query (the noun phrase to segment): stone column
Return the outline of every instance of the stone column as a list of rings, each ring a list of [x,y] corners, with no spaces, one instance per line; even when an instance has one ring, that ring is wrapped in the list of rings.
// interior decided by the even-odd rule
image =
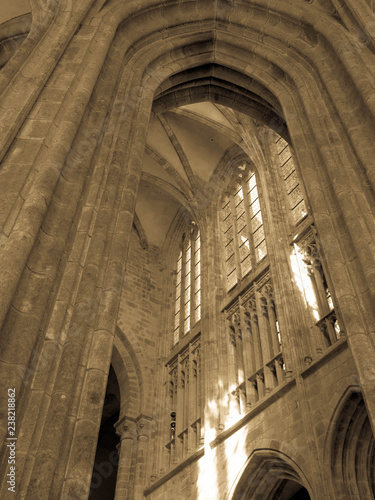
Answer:
[[[134,499],[143,499],[143,491],[148,478],[147,469],[148,458],[147,457],[151,425],[151,418],[141,414],[137,419],[136,425],[137,439],[136,457],[135,476],[135,488]]]
[[[118,445],[119,455],[119,466],[117,476],[115,495],[115,500],[131,500],[134,487],[134,462],[135,448],[137,436],[137,426],[134,419],[124,416],[115,424],[116,434],[120,436],[120,444]]]

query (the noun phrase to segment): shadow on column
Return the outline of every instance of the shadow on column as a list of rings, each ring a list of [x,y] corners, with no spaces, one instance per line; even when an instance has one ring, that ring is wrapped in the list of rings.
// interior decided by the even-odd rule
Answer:
[[[118,451],[116,447],[119,444],[120,440],[115,431],[114,425],[119,419],[120,400],[119,383],[111,364],[110,367],[100,428],[92,477],[91,482],[89,500],[113,500],[115,497],[115,493],[118,464]]]

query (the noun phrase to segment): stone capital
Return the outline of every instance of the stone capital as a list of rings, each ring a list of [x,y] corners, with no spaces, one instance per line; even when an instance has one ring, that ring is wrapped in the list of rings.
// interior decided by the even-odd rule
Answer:
[[[115,428],[116,434],[120,437],[121,441],[125,439],[130,439],[132,440],[136,438],[137,431],[136,424],[135,420],[129,417],[124,416],[117,421],[114,426]]]
[[[137,418],[136,425],[136,430],[138,438],[139,439],[148,439],[150,431],[150,427],[151,417],[145,415],[141,415]]]

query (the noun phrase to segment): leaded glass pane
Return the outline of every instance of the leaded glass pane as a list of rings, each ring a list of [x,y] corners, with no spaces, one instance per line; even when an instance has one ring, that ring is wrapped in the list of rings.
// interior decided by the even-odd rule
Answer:
[[[190,315],[189,317],[185,319],[184,324],[184,335],[188,333],[190,330]]]
[[[234,269],[230,274],[227,275],[227,288],[228,290],[232,288],[236,285],[237,281],[237,279],[236,274]]]
[[[298,179],[295,170],[293,170],[290,174],[285,180],[285,186],[288,194],[293,190],[296,185],[298,185]]]
[[[195,274],[196,276],[200,275],[201,271],[201,266],[200,261],[198,261],[195,266]]]
[[[254,240],[254,246],[257,247],[260,243],[260,242],[265,239],[263,226],[261,226],[254,232],[253,236]]]
[[[257,262],[259,261],[267,255],[267,251],[266,244],[265,240],[263,240],[256,249],[256,258]]]
[[[289,160],[291,157],[290,149],[288,145],[286,145],[284,149],[280,152],[279,156],[280,162],[282,166],[286,164]]]
[[[235,206],[237,207],[243,200],[243,194],[242,187],[240,187],[236,193],[234,199],[235,197]]]
[[[256,187],[256,179],[255,174],[252,174],[248,182],[249,190],[249,191],[253,190],[254,187]]]
[[[241,268],[242,276],[244,276],[250,272],[252,268],[250,255],[248,255],[241,263]]]
[[[230,226],[230,227],[224,234],[224,243],[226,247],[232,239],[233,241],[233,233],[232,226]]]
[[[175,329],[179,328],[180,320],[180,312],[179,309],[177,314],[175,314],[174,326],[174,330]]]
[[[201,318],[201,307],[200,305],[196,307],[195,312],[195,319],[197,323]]]
[[[235,257],[234,252],[226,261],[227,268],[228,274],[234,270],[236,266],[235,265]]]
[[[282,166],[282,174],[285,180],[286,179],[295,171],[295,168],[292,157],[290,157]]]
[[[259,198],[258,198],[251,204],[250,208],[251,216],[252,218],[257,215],[260,211],[260,207]]]
[[[200,261],[200,248],[198,248],[195,253],[195,259],[196,263],[198,261]]]
[[[195,295],[195,302],[197,308],[201,303],[201,293],[200,289],[198,290],[197,291]]]
[[[307,214],[307,212],[304,200],[302,199],[298,205],[294,208],[292,213],[294,222],[296,224],[304,218]]]
[[[242,244],[239,248],[240,259],[241,263],[246,257],[250,255],[250,248],[249,241],[246,239],[245,239]]]
[[[198,275],[195,280],[195,291],[200,290],[201,284],[201,279],[200,275]]]

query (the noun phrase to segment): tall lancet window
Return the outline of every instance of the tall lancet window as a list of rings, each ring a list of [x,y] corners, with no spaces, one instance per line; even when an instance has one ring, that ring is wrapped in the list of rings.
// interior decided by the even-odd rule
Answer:
[[[177,261],[176,270],[175,301],[174,330],[173,341],[174,345],[191,330],[201,317],[201,289],[200,242],[200,232],[197,226],[193,224],[191,230],[183,235],[181,246]]]
[[[182,238],[176,264],[176,273],[174,307],[174,321],[173,344],[170,356],[166,363],[167,375],[168,404],[167,409],[169,416],[165,447],[166,453],[165,467],[169,468],[193,453],[202,443],[201,432],[201,399],[202,389],[200,343],[201,295],[201,260],[200,256],[201,246],[200,232],[196,224],[192,223]]]
[[[245,276],[266,256],[267,252],[262,216],[260,207],[258,190],[255,173],[249,170],[244,166],[240,182],[234,188],[230,194],[224,197],[221,210],[224,238],[227,290],[231,289]]]
[[[222,226],[224,237],[226,273],[226,288],[229,293],[227,305],[223,309],[227,323],[228,335],[228,363],[229,415],[234,417],[245,413],[256,403],[284,381],[285,369],[282,347],[282,333],[279,328],[278,313],[275,301],[272,276],[266,261],[267,250],[259,192],[255,173],[245,164],[241,169],[239,181],[223,199],[221,208]],[[242,283],[240,287],[235,288],[238,283]],[[242,279],[249,275],[247,280]]]
[[[307,215],[307,211],[300,183],[297,174],[294,163],[290,146],[283,138],[279,137],[276,141],[276,147],[281,169],[281,174],[284,180],[287,197],[292,216],[292,220],[295,225],[299,224]]]

